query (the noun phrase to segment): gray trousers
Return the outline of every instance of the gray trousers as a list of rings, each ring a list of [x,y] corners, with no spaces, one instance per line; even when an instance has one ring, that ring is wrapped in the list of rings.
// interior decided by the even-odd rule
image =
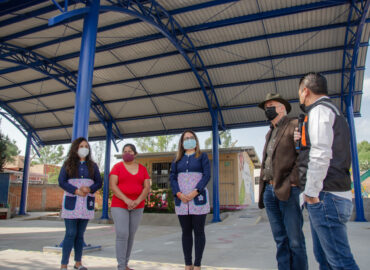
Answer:
[[[143,208],[139,209],[129,210],[118,207],[112,207],[111,211],[114,222],[116,234],[116,256],[118,264],[117,270],[125,270],[128,263],[132,248],[133,247],[134,237],[141,220],[143,213]]]

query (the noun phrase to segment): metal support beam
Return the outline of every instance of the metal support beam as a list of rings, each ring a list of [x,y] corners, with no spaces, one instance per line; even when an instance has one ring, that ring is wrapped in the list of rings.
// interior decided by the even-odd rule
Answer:
[[[355,221],[363,222],[366,221],[364,214],[363,201],[361,191],[361,186],[358,156],[356,134],[354,121],[353,102],[355,89],[358,54],[363,30],[370,4],[370,0],[362,1],[359,5],[354,2],[356,1],[351,1],[351,6],[348,17],[348,22],[349,22],[354,18],[358,18],[356,26],[348,23],[345,37],[345,47],[343,55],[343,69],[341,87],[342,85],[341,94],[341,105],[343,109],[343,101],[346,106],[346,113],[351,135],[350,141],[352,158],[352,171],[355,195],[356,213],[356,217]]]
[[[136,116],[121,118],[116,119],[116,122],[126,122],[138,120],[152,119],[157,118],[177,116],[193,114],[199,114],[208,112],[207,107],[202,109],[194,110],[180,111],[170,112],[158,114],[154,114],[146,115]],[[250,104],[246,104],[226,106],[222,106],[221,109],[223,111],[230,110],[234,110],[250,108],[254,108],[258,106],[258,103],[252,103]],[[71,128],[73,124],[68,124],[66,125],[60,125],[51,127],[39,128],[35,129],[37,132],[51,130],[55,130],[67,128]],[[328,96],[334,99],[340,98],[340,95],[336,94]],[[288,103],[296,103],[299,101],[296,99],[290,99]],[[101,123],[99,121],[90,122],[90,125],[97,125]],[[360,95],[364,92],[360,91],[356,91],[353,95]],[[163,133],[158,135],[166,134],[166,132],[161,132]]]
[[[206,69],[209,70],[237,65],[241,65],[257,63],[265,61],[290,58],[293,57],[332,52],[337,52],[343,50],[344,46],[329,47],[331,48],[310,50],[286,54],[282,54],[264,57],[259,57],[251,59],[235,61],[211,65],[205,66]],[[183,69],[163,73],[147,75],[145,76],[120,80],[118,81],[106,82],[93,85],[94,90],[95,89],[112,85],[129,83],[144,80],[181,74],[192,72],[192,69]],[[6,103],[10,103],[23,101],[33,99],[37,99],[68,93],[68,90],[61,90],[59,91],[37,95],[29,96],[5,101]],[[110,103],[122,102],[130,100],[134,100],[141,97],[132,97],[131,98],[108,100],[102,102],[103,105]],[[150,95],[148,94],[141,96],[145,98],[150,98],[156,95],[160,95],[164,96],[172,94],[174,92],[166,92],[164,93]],[[68,107],[55,109],[57,111],[73,109],[73,105],[72,107]],[[12,85],[8,86],[0,86],[0,91],[9,87],[15,87],[18,85]],[[42,111],[31,113],[26,113],[21,115],[39,114],[44,112]],[[124,65],[129,64],[135,61],[130,61],[119,63],[119,65]],[[359,47],[364,47],[370,44],[366,42],[362,42]],[[110,65],[95,68],[95,70],[99,69],[110,68]],[[193,89],[185,89],[184,93],[195,90]],[[33,80],[29,82],[24,82],[24,84],[35,83],[35,81]],[[220,87],[214,84],[214,89],[219,88]],[[281,79],[279,78],[273,78],[273,81]],[[197,88],[196,91],[201,91],[201,88]],[[258,82],[258,80],[254,80],[253,83]],[[182,91],[176,91],[176,93],[180,93]],[[225,84],[221,87],[227,87]],[[46,112],[52,110],[47,110]]]
[[[212,222],[221,222],[220,215],[219,192],[219,141],[218,120],[217,115],[213,114],[212,115],[212,151],[213,161],[212,159],[213,167],[213,218]]]
[[[359,168],[359,164],[357,148],[357,141],[356,136],[354,119],[352,102],[348,102],[350,103],[346,103],[347,118],[350,130],[351,136],[350,141],[352,157],[352,169],[354,189],[355,197],[356,213],[356,217],[355,221],[363,222],[367,221],[365,218],[364,214],[363,201],[361,191],[360,172]]]
[[[21,197],[19,209],[19,215],[26,215],[27,200],[28,186],[29,171],[30,161],[30,153],[32,137],[32,133],[30,132],[29,131],[27,138],[25,154],[24,162],[23,177],[22,184]]]
[[[220,122],[221,127],[224,128],[224,122],[221,110],[218,110],[220,106],[210,77],[202,59],[192,41],[181,26],[172,15],[154,0],[149,1],[145,6],[138,0],[129,1],[117,0],[114,6],[102,6],[101,11],[111,11],[124,13],[139,19],[153,26],[174,45],[189,65],[191,70],[195,76],[201,88],[211,115],[216,108]]]
[[[30,68],[47,76],[47,78],[42,78],[41,82],[49,79],[53,79],[64,85],[69,89],[65,92],[76,92],[77,78],[64,67],[55,62],[35,52],[10,44],[4,43],[0,43],[0,59],[3,61],[14,63],[26,68]],[[114,134],[116,138],[120,138],[121,136],[119,129],[110,113],[97,96],[94,93],[91,98],[93,104],[91,108],[98,118],[104,125],[107,118],[114,123]],[[28,122],[19,115],[9,106],[5,102],[1,101],[1,107],[2,107],[23,125],[28,130],[32,130]],[[19,87],[23,85],[22,82],[14,85]],[[4,89],[11,87],[8,84]],[[35,133],[34,136],[38,137]],[[42,101],[40,101],[41,105]],[[41,140],[39,140],[42,144]]]
[[[101,219],[109,219],[108,213],[108,209],[109,189],[109,182],[110,162],[111,149],[112,133],[112,124],[111,122],[107,122],[107,129],[106,142],[105,163],[104,174],[103,195],[103,201],[102,214]]]
[[[90,5],[90,11],[85,15],[81,45],[81,51],[79,63],[79,70],[75,102],[75,107],[72,141],[79,137],[88,138],[88,134],[89,118],[91,99],[94,64],[98,21],[99,16],[100,0],[89,1]]]
[[[187,89],[180,90],[161,93],[149,94],[125,98],[121,98],[109,100],[106,100],[102,102],[105,105],[109,104],[126,102],[138,100],[142,100],[150,98],[163,97],[168,97],[181,94],[189,94],[193,92],[198,92],[202,90],[199,88],[193,88]],[[299,74],[300,75],[293,75],[281,77],[261,79],[262,80],[254,80],[223,84],[214,86],[217,93],[217,89],[228,88],[239,86],[246,86],[256,84],[287,80],[299,79],[303,75]],[[20,114],[20,116],[26,116],[56,112],[70,110],[74,109],[74,106],[70,106],[66,107],[62,107],[60,108],[34,112],[28,112]],[[5,103],[10,103],[21,102],[27,100],[33,99],[33,97],[27,97],[9,100]],[[330,70],[321,73],[326,75],[331,74],[341,73],[343,71],[341,70]],[[44,94],[34,96],[34,98],[40,98],[50,96],[54,96],[55,92],[52,93]],[[359,71],[364,69],[362,66],[357,69]],[[93,89],[95,89],[99,86],[95,85]]]
[[[12,123],[26,138],[30,132],[32,137],[31,142],[31,144],[34,149],[39,156],[38,147],[44,146],[43,145],[43,143],[39,137],[34,129],[26,122],[24,118],[13,109],[2,101],[0,99],[0,114],[4,117],[11,123]]]

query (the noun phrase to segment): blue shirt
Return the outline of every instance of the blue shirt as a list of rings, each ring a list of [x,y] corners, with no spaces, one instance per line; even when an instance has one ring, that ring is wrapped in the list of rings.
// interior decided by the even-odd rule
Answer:
[[[69,177],[66,170],[64,166],[61,169],[58,180],[59,184],[59,186],[69,193],[74,194],[77,189],[76,187],[68,183],[68,180],[72,177]],[[90,188],[91,192],[89,193],[94,193],[102,187],[102,181],[98,166],[94,163],[94,174],[92,179],[94,183]],[[87,178],[91,179],[89,175],[88,166],[87,168],[86,162],[80,162],[78,165],[78,178]]]
[[[208,157],[206,153],[203,153],[196,159],[195,154],[189,155],[184,154],[181,160],[177,162],[172,162],[171,166],[170,181],[172,190],[174,197],[179,192],[181,192],[178,183],[177,179],[178,173],[197,172],[202,173],[202,178],[199,182],[196,187],[196,188],[200,194],[207,185],[210,179],[210,166]]]

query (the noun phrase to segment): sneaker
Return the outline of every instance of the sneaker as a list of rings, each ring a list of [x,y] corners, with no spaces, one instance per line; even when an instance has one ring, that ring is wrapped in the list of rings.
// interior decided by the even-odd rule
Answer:
[[[87,268],[81,265],[81,266],[78,267],[74,266],[74,269],[83,270],[89,270]]]

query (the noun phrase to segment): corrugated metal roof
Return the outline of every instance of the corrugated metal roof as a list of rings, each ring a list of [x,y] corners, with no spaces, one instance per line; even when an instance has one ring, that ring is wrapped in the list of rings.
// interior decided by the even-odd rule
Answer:
[[[292,103],[291,117],[300,113],[297,102],[298,79],[308,71],[319,71],[325,74],[328,81],[329,94],[340,107],[343,54],[348,16],[351,5],[340,1],[292,0],[264,0],[216,1],[202,0],[172,1],[158,0],[186,32],[197,50],[207,70],[220,105],[226,128],[261,125],[266,123],[263,111],[256,107],[268,92],[278,92]],[[187,128],[199,130],[211,130],[212,123],[205,95],[210,97],[211,91],[208,87],[203,91],[189,64],[172,43],[154,27],[122,13],[104,12],[99,18],[93,81],[93,92],[116,121],[122,137],[175,133]],[[74,109],[74,89],[38,71],[38,65],[24,65],[13,63],[0,51],[0,100],[15,111],[16,117],[23,117],[45,143],[68,142],[71,138]],[[65,69],[61,72],[71,72],[70,79],[75,80],[79,66],[79,57],[83,19],[72,19],[67,23],[52,27],[47,26],[47,20],[61,13],[48,1],[7,14],[0,12],[0,46],[10,44],[35,52]],[[355,89],[354,112],[360,113],[364,72],[370,27],[365,23],[358,55]],[[98,139],[104,138],[105,131],[97,116],[91,110],[89,136]],[[71,2],[69,10],[81,8],[84,4]],[[100,4],[109,6],[113,2],[104,0]],[[37,12],[37,16],[24,15],[28,12]],[[40,12],[40,8],[48,8],[48,12]],[[191,50],[187,50],[188,56],[192,57]]]

